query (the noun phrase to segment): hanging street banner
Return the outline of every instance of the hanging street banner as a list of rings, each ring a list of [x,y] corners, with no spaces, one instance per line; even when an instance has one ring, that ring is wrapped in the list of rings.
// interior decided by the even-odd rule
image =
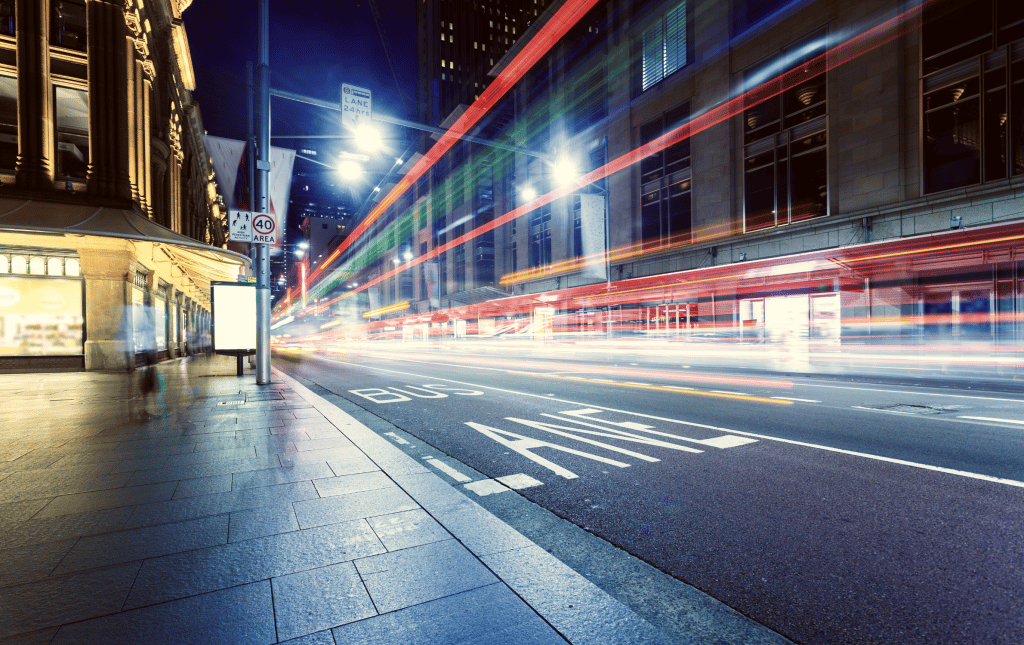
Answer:
[[[355,127],[362,124],[368,124],[372,117],[372,92],[368,89],[348,84],[343,84],[341,97],[342,115],[342,125],[350,127]]]
[[[228,210],[251,211],[252,206],[249,202],[249,168],[245,153],[246,142],[207,135],[204,138],[211,159],[219,192],[223,197]],[[271,169],[269,175],[269,217],[273,219],[273,242],[269,242],[271,256],[283,253],[283,235],[278,233],[286,223],[289,195],[295,156],[295,151],[271,146],[270,157]],[[245,254],[245,249],[233,237],[229,237],[229,250]],[[255,233],[267,236],[268,231],[256,229]],[[229,219],[229,233],[232,224]],[[252,213],[254,218],[259,213]]]

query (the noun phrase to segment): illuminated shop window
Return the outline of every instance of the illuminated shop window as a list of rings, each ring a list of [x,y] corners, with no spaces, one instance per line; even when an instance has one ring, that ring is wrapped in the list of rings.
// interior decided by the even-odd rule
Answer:
[[[12,257],[11,264],[11,274],[23,274],[27,273],[28,267],[27,257],[20,255],[16,255]]]
[[[10,263],[8,256],[0,253],[0,274],[5,274],[9,273],[10,269],[9,265]]]
[[[46,275],[59,276],[64,274],[63,266],[63,262],[61,258],[54,257],[47,260],[47,264]]]
[[[65,263],[65,275],[70,276],[80,276],[80,265],[78,260],[73,258],[68,258]]]
[[[45,275],[45,260],[41,257],[32,257],[29,261],[28,267],[30,275]]]

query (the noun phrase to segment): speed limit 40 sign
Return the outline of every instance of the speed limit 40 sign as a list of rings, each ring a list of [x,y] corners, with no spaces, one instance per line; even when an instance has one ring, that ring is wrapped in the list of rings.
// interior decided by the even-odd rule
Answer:
[[[271,215],[264,213],[255,214],[252,222],[253,234],[253,243],[257,243],[276,244],[277,238],[276,221]]]
[[[277,244],[277,221],[271,214],[236,210],[229,210],[229,239],[233,241],[272,244]]]

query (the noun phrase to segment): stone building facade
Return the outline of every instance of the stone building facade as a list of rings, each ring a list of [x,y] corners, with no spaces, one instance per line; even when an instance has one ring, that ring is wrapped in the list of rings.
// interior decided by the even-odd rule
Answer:
[[[224,216],[204,144],[201,112],[190,96],[195,84],[182,15],[191,0],[12,0],[0,20],[0,369],[51,369],[128,370],[147,349],[169,359],[209,346],[210,280],[234,280],[248,269],[247,259],[225,250]]]

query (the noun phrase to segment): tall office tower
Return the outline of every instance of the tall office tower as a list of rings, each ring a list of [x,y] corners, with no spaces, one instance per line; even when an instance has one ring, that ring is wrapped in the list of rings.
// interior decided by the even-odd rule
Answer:
[[[420,108],[419,121],[431,125],[439,125],[460,105],[469,105],[479,96],[490,80],[487,73],[502,57],[535,19],[539,16],[553,0],[436,0],[417,1],[418,49],[419,64],[417,97]]]

